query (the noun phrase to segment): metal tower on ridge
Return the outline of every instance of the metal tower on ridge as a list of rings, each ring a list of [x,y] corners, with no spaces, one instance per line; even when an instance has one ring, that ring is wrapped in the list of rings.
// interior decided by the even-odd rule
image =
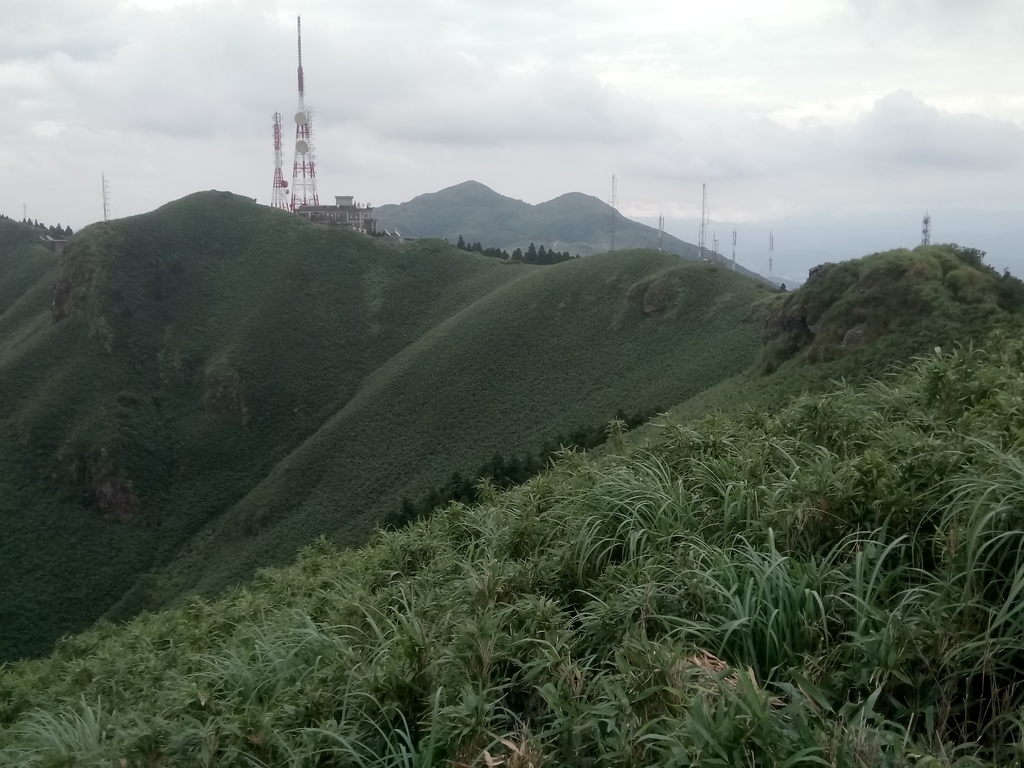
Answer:
[[[931,236],[930,229],[931,220],[930,215],[927,211],[922,222],[922,236],[921,245],[926,246],[930,245]]]
[[[283,178],[283,169],[282,115],[278,112],[274,112],[273,120],[274,162],[275,166],[272,192],[271,207],[285,210],[289,209],[287,193],[288,182]]]
[[[312,136],[312,122],[311,115],[304,102],[304,76],[302,64],[301,29],[301,17],[297,17],[298,41],[298,109],[295,115],[296,134],[291,191],[290,209],[295,212],[300,206],[311,205],[319,205],[316,186],[315,159]]]
[[[773,268],[774,238],[773,233],[770,231],[769,244],[768,275],[769,282],[772,282],[773,278]]]
[[[665,221],[663,214],[659,214],[659,220],[658,243],[658,250],[662,252],[663,241],[663,237]]]
[[[108,183],[105,177],[105,173],[101,173],[102,190],[103,212],[104,221],[108,221],[109,217],[109,194]]]
[[[732,231],[732,270],[735,271],[736,269],[736,253],[737,235],[737,231],[735,226]]]

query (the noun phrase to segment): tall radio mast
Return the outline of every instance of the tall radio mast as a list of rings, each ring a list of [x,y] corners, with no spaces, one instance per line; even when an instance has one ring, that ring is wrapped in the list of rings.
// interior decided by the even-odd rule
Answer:
[[[296,135],[290,207],[295,212],[299,207],[307,205],[319,205],[316,186],[315,159],[312,138],[312,122],[310,113],[304,102],[304,76],[302,64],[301,25],[301,17],[297,17],[298,41],[298,109],[295,115]]]
[[[274,112],[273,120],[274,162],[275,166],[272,191],[271,208],[289,210],[287,195],[288,182],[283,178],[283,152],[282,129],[282,115],[278,112]]]
[[[931,220],[930,215],[927,211],[922,222],[922,236],[921,245],[926,246],[930,245],[931,234],[930,229]]]
[[[773,232],[770,232],[769,243],[768,275],[769,282],[772,282],[773,278],[773,264],[774,242]]]
[[[104,221],[108,221],[109,217],[109,192],[108,183],[105,177],[105,173],[101,173],[102,191],[103,213]]]
[[[663,214],[659,214],[659,221],[658,244],[658,250],[662,251],[663,240],[663,236],[665,220]]]
[[[732,270],[735,271],[736,269],[736,253],[737,235],[737,231],[734,226],[732,233]]]

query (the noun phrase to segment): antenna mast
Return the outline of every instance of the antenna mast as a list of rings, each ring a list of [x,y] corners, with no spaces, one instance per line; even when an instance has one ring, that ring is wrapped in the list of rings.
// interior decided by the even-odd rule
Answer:
[[[926,246],[930,245],[931,236],[930,229],[931,220],[930,215],[927,211],[922,221],[922,236],[921,245]]]
[[[614,174],[612,177],[612,186],[611,197],[609,203],[611,207],[611,245],[610,250],[615,251],[615,219],[618,201],[617,186],[617,179]]]
[[[282,115],[278,112],[274,112],[273,120],[274,163],[275,167],[273,181],[271,207],[285,210],[289,208],[287,193],[288,182],[283,178],[283,152],[282,129]]]
[[[773,276],[773,262],[774,240],[773,234],[774,233],[770,232],[769,245],[769,253],[768,274],[768,278],[769,282],[772,282]]]
[[[658,244],[658,250],[662,252],[664,226],[665,220],[663,214],[659,214],[659,221]]]
[[[708,206],[707,185],[705,182],[702,186],[703,191],[702,198],[702,207],[698,243],[700,258],[703,260],[706,247],[706,234],[708,222]]]
[[[319,205],[316,185],[315,160],[312,137],[312,116],[304,101],[304,74],[302,64],[301,17],[297,17],[298,41],[298,109],[295,115],[296,135],[291,192],[290,209],[296,212],[300,206]]]
[[[737,235],[737,231],[735,226],[732,231],[732,270],[735,271],[736,269],[736,253]]]
[[[109,217],[109,194],[108,183],[105,177],[105,173],[101,173],[102,191],[103,215],[104,221],[108,221]]]

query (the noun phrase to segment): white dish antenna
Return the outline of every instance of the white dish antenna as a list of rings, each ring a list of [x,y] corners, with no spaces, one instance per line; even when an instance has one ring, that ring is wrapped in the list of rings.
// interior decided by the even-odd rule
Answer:
[[[308,123],[308,118],[306,113],[300,111],[295,114],[294,120],[297,125],[304,125]]]
[[[297,153],[304,154],[309,151],[309,147],[308,143],[304,140],[300,140],[296,142],[295,148]]]

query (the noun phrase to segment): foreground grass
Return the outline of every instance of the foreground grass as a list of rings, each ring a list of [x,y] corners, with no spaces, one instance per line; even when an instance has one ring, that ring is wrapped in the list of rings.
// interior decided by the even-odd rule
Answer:
[[[566,452],[547,474],[473,508],[457,505],[402,531],[382,533],[364,550],[339,553],[324,541],[307,549],[294,567],[263,572],[251,589],[65,640],[51,659],[10,666],[0,676],[0,765],[73,765],[487,765],[1005,765],[1021,759],[1024,669],[1024,343],[1003,340],[991,349],[932,354],[886,382],[798,400],[783,410],[663,424],[659,437],[641,450],[612,435],[620,450],[597,459]]]

